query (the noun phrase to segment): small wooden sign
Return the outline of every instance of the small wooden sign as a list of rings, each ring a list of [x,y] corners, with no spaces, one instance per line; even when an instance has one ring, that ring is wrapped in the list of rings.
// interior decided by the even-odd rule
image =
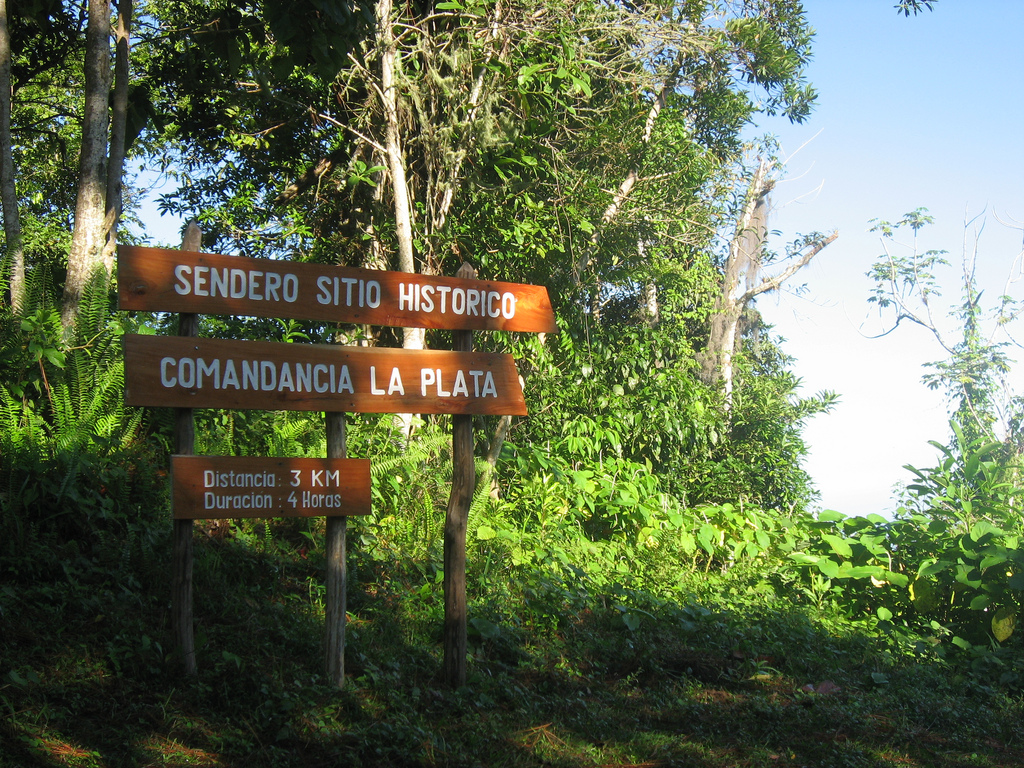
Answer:
[[[368,459],[171,456],[172,507],[174,519],[197,519],[338,516],[365,515],[371,512],[370,463]]]
[[[118,249],[119,307],[128,310],[241,315],[388,326],[446,329],[555,332],[557,328],[547,289],[542,286],[429,276],[408,273],[338,267],[305,263],[120,245]]]
[[[389,413],[527,415],[526,405],[512,355],[400,349],[128,335],[124,339],[125,365],[125,402],[130,405],[172,407]]]

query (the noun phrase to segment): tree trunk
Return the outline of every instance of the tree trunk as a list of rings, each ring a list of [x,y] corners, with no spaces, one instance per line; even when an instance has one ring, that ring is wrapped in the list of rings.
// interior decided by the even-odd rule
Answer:
[[[398,267],[401,272],[416,273],[412,233],[412,217],[402,145],[398,111],[398,97],[395,78],[398,61],[397,46],[392,25],[393,0],[381,0],[377,7],[377,33],[381,51],[381,91],[385,123],[385,142],[386,158],[391,180],[398,252]],[[421,328],[404,328],[403,333],[403,349],[424,349],[425,330]],[[412,414],[396,414],[396,421],[403,434],[410,436],[412,429]]]
[[[9,287],[11,307],[16,315],[21,314],[24,309],[26,276],[23,243],[16,192],[13,159],[13,144],[11,132],[12,92],[11,67],[11,48],[6,0],[0,0],[0,196],[2,203],[6,249],[5,258],[1,261],[5,265],[10,263],[10,278]]]
[[[721,286],[710,321],[709,339],[703,358],[703,377],[709,383],[721,381],[725,395],[726,408],[730,408],[734,386],[734,358],[739,344],[740,320],[752,300],[760,294],[780,288],[785,282],[811,261],[820,251],[839,236],[836,231],[827,236],[812,236],[806,240],[802,248],[790,254],[795,260],[782,271],[771,277],[761,277],[761,255],[767,235],[768,197],[776,182],[768,175],[772,167],[762,159],[748,187],[745,200],[730,244]]]
[[[104,225],[105,240],[103,254],[104,268],[108,274],[112,274],[117,242],[117,231],[123,204],[123,177],[126,146],[126,130],[128,102],[130,46],[130,32],[133,9],[133,0],[117,0],[118,15],[115,31],[116,45],[109,156],[106,185],[106,211]]]
[[[705,357],[705,378],[709,381],[719,381],[723,384],[726,406],[731,404],[733,388],[733,358],[736,348],[739,319],[749,299],[743,299],[744,291],[758,280],[761,262],[761,254],[767,234],[766,223],[769,194],[775,182],[768,177],[769,164],[762,159],[748,186],[744,204],[737,221],[733,237],[730,241],[720,292],[716,300],[711,320],[711,330]]]
[[[392,26],[393,5],[391,0],[380,0],[377,10],[378,40],[381,46],[381,91],[384,109],[386,158],[391,178],[398,253],[398,267],[400,271],[411,273],[416,272],[412,234],[412,217],[402,145],[398,111],[398,97],[395,78],[398,61],[397,46]],[[411,338],[407,328],[405,339]]]
[[[110,76],[110,0],[88,0],[88,21],[86,33],[85,74],[85,104],[75,217],[61,316],[65,330],[70,329],[76,321],[85,288],[97,270],[103,266],[104,226],[106,211],[106,176],[109,84]]]

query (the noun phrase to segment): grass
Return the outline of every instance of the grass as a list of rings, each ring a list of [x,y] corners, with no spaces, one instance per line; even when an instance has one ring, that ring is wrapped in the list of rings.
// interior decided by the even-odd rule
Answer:
[[[340,692],[325,685],[321,673],[322,592],[319,556],[302,532],[269,526],[210,537],[198,532],[195,594],[199,679],[184,679],[169,644],[169,534],[146,548],[139,537],[129,549],[98,540],[36,555],[33,568],[8,562],[0,592],[2,631],[0,638],[0,766],[334,766],[737,766],[1024,766],[1022,699],[822,608],[802,604],[792,595],[747,589],[740,576],[681,585],[678,600],[649,600],[630,629],[618,600],[567,592],[564,585],[538,577],[529,591],[471,595],[471,673],[465,689],[449,691],[441,684],[441,590],[427,568],[352,551],[346,687]]]

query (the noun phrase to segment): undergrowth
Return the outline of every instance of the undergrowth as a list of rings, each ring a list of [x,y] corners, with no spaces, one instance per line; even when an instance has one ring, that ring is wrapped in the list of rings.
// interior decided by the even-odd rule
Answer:
[[[645,589],[642,577],[606,579],[583,561],[559,569],[541,561],[519,565],[512,580],[499,577],[480,545],[470,560],[470,649],[468,685],[453,692],[442,685],[440,634],[443,616],[439,564],[424,547],[418,560],[408,558],[411,548],[388,550],[370,522],[350,521],[350,587],[346,685],[340,691],[325,685],[320,657],[323,622],[321,521],[269,521],[196,532],[195,596],[198,678],[184,679],[169,639],[169,528],[163,506],[134,507],[134,524],[152,533],[108,536],[5,554],[0,603],[2,613],[0,765],[138,766],[142,765],[355,766],[826,765],[1021,765],[1022,701],[1012,691],[1000,688],[874,622],[849,616],[831,599],[815,600],[778,575],[742,564],[724,573],[688,572],[659,590]],[[159,476],[160,462],[135,466]]]
[[[611,452],[576,459],[510,443],[474,497],[468,540],[469,673],[466,687],[451,691],[442,683],[442,527],[450,470],[450,440],[439,420],[423,423],[411,444],[395,435],[390,417],[354,417],[349,424],[349,455],[373,457],[373,515],[348,522],[348,615],[345,686],[327,686],[321,654],[325,610],[323,519],[233,521],[195,527],[194,606],[198,677],[185,677],[170,634],[170,544],[165,421],[125,409],[118,398],[120,372],[85,358],[109,356],[127,321],[105,317],[69,360],[46,333],[46,317],[22,329],[33,342],[5,362],[22,389],[0,391],[0,768],[28,766],[566,766],[1024,766],[1024,653],[1005,617],[1017,602],[1019,544],[1009,512],[1001,527],[966,518],[978,498],[1017,498],[982,448],[962,445],[937,469],[922,471],[913,509],[893,521],[764,509],[743,501],[687,507],[644,462]],[[198,442],[210,451],[323,455],[323,431],[309,414],[204,415],[198,419]],[[1002,636],[969,640],[966,628],[988,625]],[[931,507],[947,514],[941,531],[921,527],[922,520],[943,520]]]

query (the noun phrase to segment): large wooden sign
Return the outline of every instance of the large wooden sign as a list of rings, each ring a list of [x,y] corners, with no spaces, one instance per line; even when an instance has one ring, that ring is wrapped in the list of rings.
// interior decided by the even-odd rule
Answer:
[[[124,338],[125,366],[125,400],[129,405],[207,408],[392,413],[526,415],[526,406],[512,355],[399,349],[128,335]]]
[[[229,314],[388,326],[444,329],[555,332],[557,328],[547,290],[542,286],[428,276],[399,272],[360,269],[122,245],[118,249],[119,304],[121,309],[209,314]]]
[[[209,519],[263,517],[297,517],[365,515],[371,512],[370,461],[365,459],[172,456],[171,461],[173,514],[176,519]]]

